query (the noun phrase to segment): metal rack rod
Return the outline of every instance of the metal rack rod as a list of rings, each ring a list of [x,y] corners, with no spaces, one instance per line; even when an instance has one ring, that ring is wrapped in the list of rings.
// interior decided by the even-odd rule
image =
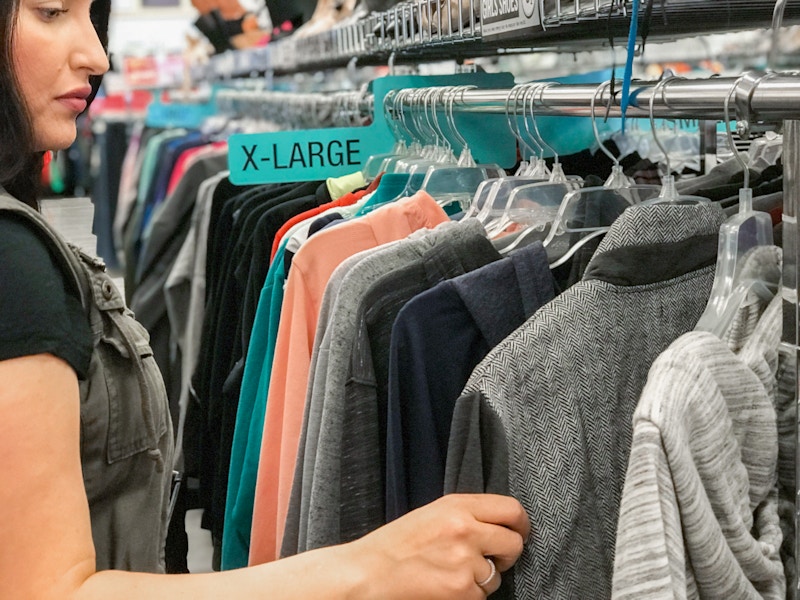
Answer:
[[[626,117],[641,118],[650,116],[649,104],[653,93],[653,116],[659,118],[723,120],[726,97],[730,96],[729,114],[750,123],[777,124],[786,119],[800,118],[800,75],[748,73],[741,78],[674,79],[667,82],[656,91],[654,82],[633,82],[631,95],[635,102],[626,112]],[[470,89],[458,91],[452,103],[453,110],[498,114],[507,113],[523,116],[523,111],[531,112],[531,102],[535,103],[535,116],[591,116],[592,99],[595,94],[595,111],[598,116],[621,117],[620,92],[611,93],[607,85],[600,91],[596,85],[553,84],[536,90],[534,83],[528,94],[518,89]],[[323,93],[303,93],[243,90],[227,90],[218,94],[218,99],[228,100],[238,106],[261,106],[262,113],[273,107],[285,115],[293,111],[308,116],[315,110],[343,109],[353,115],[369,116],[375,109],[372,96],[357,92]],[[426,88],[398,90],[396,101],[406,109],[417,107]],[[393,105],[396,96],[391,94],[385,100]],[[444,104],[440,102],[436,107],[443,111]],[[736,94],[730,95],[737,82]]]
[[[524,108],[529,108],[533,98],[536,116],[590,116],[592,97],[596,95],[595,103],[597,115],[605,115],[607,106],[610,101],[609,117],[620,117],[620,91],[611,94],[607,87],[600,93],[596,85],[553,84],[537,91],[523,100],[524,93],[507,90],[472,89],[457,93],[453,109],[475,112],[496,113],[515,112],[521,116]],[[749,74],[738,84],[736,95],[730,102],[731,116],[738,107],[740,118],[744,110],[750,121],[776,123],[785,119],[800,118],[800,75],[775,75]],[[730,95],[737,78],[683,79],[675,78],[659,88],[653,101],[653,116],[660,118],[723,119],[725,98]],[[656,85],[652,82],[634,82],[630,91],[635,104],[626,111],[627,117],[646,117],[650,115],[649,104]],[[410,90],[397,99],[406,107],[412,107],[415,102],[414,92]]]

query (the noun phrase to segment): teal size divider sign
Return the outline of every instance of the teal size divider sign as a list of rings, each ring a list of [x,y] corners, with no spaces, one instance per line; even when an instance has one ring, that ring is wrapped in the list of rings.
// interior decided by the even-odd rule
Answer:
[[[215,90],[210,99],[204,102],[172,102],[166,103],[162,102],[160,97],[157,93],[154,100],[147,108],[146,123],[149,127],[168,128],[181,128],[194,129],[198,128],[209,118],[217,113],[215,97]]]
[[[310,181],[351,174],[361,169],[370,156],[389,152],[396,141],[392,130],[386,121],[383,109],[384,98],[391,90],[426,87],[472,85],[481,88],[508,89],[515,83],[511,73],[473,73],[435,76],[388,76],[374,80],[371,84],[374,101],[374,122],[366,127],[335,128],[232,135],[229,140],[229,161],[230,180],[237,185]],[[495,163],[506,168],[516,163],[516,141],[508,126],[506,116],[463,112],[456,112],[455,121],[459,133],[467,140],[474,159],[479,163]],[[442,129],[447,133],[448,127],[443,122]]]

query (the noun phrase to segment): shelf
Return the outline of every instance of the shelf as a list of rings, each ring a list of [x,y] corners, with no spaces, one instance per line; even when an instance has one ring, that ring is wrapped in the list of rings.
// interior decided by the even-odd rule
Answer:
[[[613,40],[615,45],[623,47],[628,34],[632,1],[622,3],[609,0],[575,0],[563,3],[557,0],[459,0],[453,9],[450,3],[437,0],[418,0],[398,4],[389,11],[371,14],[353,23],[304,38],[300,32],[259,49],[229,52],[214,57],[195,78],[220,79],[267,72],[277,75],[347,67],[459,60],[516,52],[556,51],[571,52],[608,48]],[[647,34],[647,41],[670,41],[690,36],[771,27],[774,0],[663,0],[651,0],[640,7],[639,35]],[[800,5],[791,2],[785,9],[784,25],[800,23]],[[464,18],[449,18],[459,14]],[[525,17],[526,9],[532,16]]]

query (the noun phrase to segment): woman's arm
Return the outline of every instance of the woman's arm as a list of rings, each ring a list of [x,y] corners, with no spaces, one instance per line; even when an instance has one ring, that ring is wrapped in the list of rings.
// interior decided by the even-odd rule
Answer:
[[[353,543],[309,552],[266,565],[222,573],[189,575],[153,575],[107,571],[96,573],[88,506],[82,482],[79,448],[79,389],[74,371],[63,361],[48,354],[0,361],[0,541],[0,598],[32,600],[71,600],[165,598],[217,599],[374,598],[385,600],[396,598],[484,598],[486,593],[474,583],[488,576],[489,567],[482,555],[493,556],[500,571],[509,568],[519,555],[528,526],[524,511],[514,499],[497,496],[449,496],[414,512]],[[487,586],[491,591],[499,585],[499,576]]]

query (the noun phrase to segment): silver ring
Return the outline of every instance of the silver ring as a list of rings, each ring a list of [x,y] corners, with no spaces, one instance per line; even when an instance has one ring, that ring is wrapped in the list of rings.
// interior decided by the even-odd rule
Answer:
[[[491,582],[497,573],[496,566],[492,559],[488,557],[484,557],[490,566],[491,571],[487,578],[481,582],[477,582],[477,585],[482,588]]]

